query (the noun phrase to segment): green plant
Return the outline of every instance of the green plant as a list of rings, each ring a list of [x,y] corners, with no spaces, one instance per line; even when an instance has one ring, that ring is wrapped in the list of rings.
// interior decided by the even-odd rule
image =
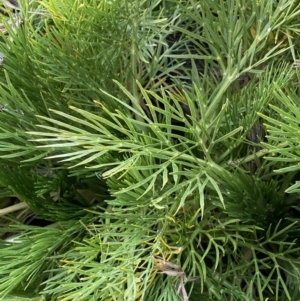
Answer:
[[[16,30],[6,25],[9,37],[2,35],[0,49],[5,55],[1,73],[0,161],[1,208],[6,208],[12,196],[27,204],[1,217],[2,235],[0,254],[0,297],[21,300],[181,300],[283,301],[299,299],[299,221],[298,186],[292,185],[297,179],[298,163],[297,142],[297,98],[298,71],[292,67],[299,43],[297,14],[300,8],[295,0],[196,1],[132,0],[99,1],[49,0],[40,3],[43,7],[43,15],[25,13],[25,2],[20,1],[24,22]],[[26,225],[24,218],[30,210],[48,224],[43,227]],[[278,170],[289,174],[285,178]]]

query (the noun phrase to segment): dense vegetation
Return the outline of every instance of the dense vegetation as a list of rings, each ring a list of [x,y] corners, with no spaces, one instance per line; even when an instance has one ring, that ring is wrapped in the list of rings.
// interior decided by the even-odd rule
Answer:
[[[300,174],[300,100],[298,63],[300,6],[296,0],[177,0],[77,0],[28,1],[19,1],[20,11],[4,7],[2,19],[0,86],[0,223],[0,300],[39,301],[53,300],[74,301],[106,300],[263,301],[300,301],[300,202],[299,198]]]

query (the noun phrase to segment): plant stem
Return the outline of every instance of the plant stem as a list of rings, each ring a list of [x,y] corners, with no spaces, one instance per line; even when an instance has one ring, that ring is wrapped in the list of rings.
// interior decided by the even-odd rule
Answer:
[[[0,216],[3,216],[10,213],[21,210],[22,209],[28,208],[28,205],[26,203],[22,202],[17,204],[16,204],[5,208],[0,210]]]

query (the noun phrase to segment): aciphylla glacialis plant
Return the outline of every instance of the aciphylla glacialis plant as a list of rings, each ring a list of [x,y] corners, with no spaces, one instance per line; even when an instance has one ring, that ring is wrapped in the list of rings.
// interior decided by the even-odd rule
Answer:
[[[153,0],[108,1],[74,0],[13,1],[3,1],[1,10],[0,73],[0,216],[1,220],[0,275],[0,300],[55,301],[126,300],[165,301],[169,300],[198,301],[295,301],[300,300],[299,187],[299,137],[300,103],[298,58],[300,5],[297,0],[204,0]]]

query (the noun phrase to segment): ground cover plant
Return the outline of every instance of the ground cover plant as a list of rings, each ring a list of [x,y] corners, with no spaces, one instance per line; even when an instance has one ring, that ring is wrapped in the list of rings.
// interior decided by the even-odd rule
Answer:
[[[300,5],[295,0],[207,0],[203,1],[131,0],[66,0],[20,1],[17,7],[3,6],[1,23],[0,116],[0,300],[51,300],[102,300],[267,301],[300,300],[299,187],[299,132],[300,108],[298,56]]]

